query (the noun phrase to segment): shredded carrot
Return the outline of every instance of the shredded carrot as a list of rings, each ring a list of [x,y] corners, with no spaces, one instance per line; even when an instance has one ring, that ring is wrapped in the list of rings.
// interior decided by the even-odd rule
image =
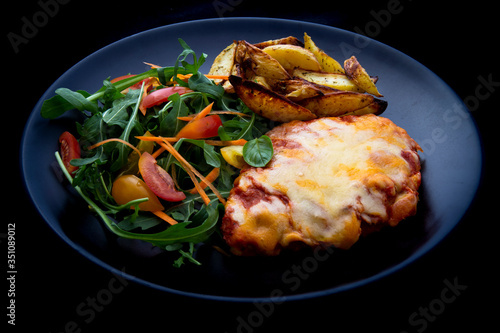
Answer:
[[[214,102],[213,102],[210,104],[201,111],[195,115],[195,117],[190,120],[190,122],[194,122],[195,121],[203,118],[210,113],[211,110],[213,106]]]
[[[210,204],[210,200],[208,196],[202,188],[197,180],[194,171],[198,172],[191,165],[191,164],[186,161],[168,141],[165,141],[159,144],[163,147],[177,159],[181,164],[190,177],[194,184],[197,191],[200,195],[206,205]]]
[[[226,75],[219,75],[205,74],[203,75],[209,79],[217,80],[216,79],[224,80],[228,80],[230,76]],[[184,81],[190,78],[193,74],[177,74],[177,77],[182,80]]]
[[[164,137],[146,136],[134,136],[138,139],[144,141],[151,141],[159,143],[163,142],[165,140],[171,142],[176,142],[180,139],[179,138],[171,137]]]
[[[248,141],[244,139],[239,139],[237,140],[224,141],[212,140],[205,140],[205,144],[206,143],[213,146],[235,146],[233,145],[241,146],[246,145],[244,144]]]
[[[141,154],[139,150],[127,141],[117,138],[110,138],[97,143],[93,145],[88,147],[87,149],[91,150],[100,146],[106,143],[111,142],[119,142],[126,145],[131,148],[140,156],[141,156]]]
[[[212,111],[208,114],[211,115],[221,115],[225,114],[232,115],[237,115],[243,117],[250,117],[250,115],[248,114],[243,113],[234,111]],[[193,114],[191,115],[190,115],[182,117],[177,117],[177,119],[184,121],[190,121],[197,115]]]
[[[152,211],[153,215],[154,214],[163,220],[167,222],[172,225],[174,225],[178,223],[178,222],[164,212],[162,211]]]
[[[237,140],[222,141],[218,140],[202,140],[206,143],[213,146],[231,146],[236,145],[243,146],[248,141],[244,139],[239,139]],[[145,141],[152,141],[157,143],[161,143],[162,142],[167,141],[171,143],[174,143],[180,140],[182,138],[172,137],[160,137],[140,136],[136,136],[137,139]],[[160,155],[164,150],[160,151],[158,151],[154,153],[156,157]]]
[[[195,116],[196,115],[192,115],[188,116],[182,117],[177,117],[178,120],[184,121],[188,121],[188,122],[192,120]]]
[[[155,86],[159,85],[159,84],[156,78],[152,78],[154,79],[146,80],[145,83],[142,96],[141,98],[141,102],[139,106],[139,109],[144,116],[146,115],[147,109],[143,104],[144,98],[147,96],[149,88],[152,86],[154,87]]]
[[[179,161],[192,180],[194,184],[196,189],[202,198],[204,202],[208,205],[210,201],[204,190],[200,185],[196,179],[197,176],[201,181],[206,183],[207,185],[213,192],[218,198],[221,203],[225,204],[225,200],[211,182],[210,182],[201,174],[187,161],[183,158],[171,144],[171,143],[166,140],[159,144],[163,147]]]
[[[142,62],[145,64],[151,67],[152,69],[156,68],[160,68],[163,66],[159,66],[151,63],[146,62]]]
[[[209,187],[218,198],[221,203],[225,204],[225,200],[220,194],[216,188],[202,175],[187,161],[177,151],[170,143],[174,138],[157,137],[143,136],[136,136],[136,138],[146,141],[153,141],[158,143],[162,147],[176,158],[177,161],[179,161],[192,180],[194,184],[197,191],[207,205],[210,201],[204,190],[200,185],[196,179],[196,176]],[[243,139],[238,140],[234,140],[240,142],[240,146]]]
[[[207,181],[208,182],[213,183],[217,177],[218,177],[220,172],[220,168],[214,168],[205,178],[205,180],[200,183],[200,185],[204,190],[208,185]],[[196,188],[194,188],[190,190],[189,193],[194,194],[198,193]]]
[[[152,153],[152,156],[156,159],[157,159],[159,155],[165,151],[165,148],[161,147],[160,148],[156,150],[156,151]]]

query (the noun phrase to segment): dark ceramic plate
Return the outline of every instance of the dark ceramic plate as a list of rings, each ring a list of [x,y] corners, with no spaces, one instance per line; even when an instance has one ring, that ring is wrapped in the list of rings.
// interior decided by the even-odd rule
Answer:
[[[107,46],[84,59],[71,68],[50,87],[35,107],[26,125],[21,148],[21,164],[26,187],[39,213],[62,239],[84,256],[112,272],[161,291],[211,299],[243,301],[265,300],[280,295],[282,300],[295,300],[334,293],[363,285],[386,276],[416,260],[443,239],[461,219],[473,199],[480,181],[482,157],[479,135],[466,107],[453,91],[438,77],[415,60],[390,47],[347,31],[311,23],[287,20],[260,18],[232,18],[195,21],[165,26],[134,35]],[[146,244],[115,238],[89,211],[78,195],[60,183],[52,168],[58,137],[62,131],[74,129],[75,114],[51,121],[41,118],[40,110],[43,100],[50,98],[58,87],[96,91],[104,78],[146,71],[143,61],[164,65],[173,65],[181,49],[177,39],[182,38],[199,54],[203,51],[210,56],[203,69],[206,73],[215,56],[234,40],[244,39],[252,43],[292,35],[302,38],[304,32],[308,33],[318,45],[341,62],[354,54],[371,75],[379,76],[378,87],[390,104],[383,115],[405,129],[422,147],[422,184],[417,215],[402,222],[398,227],[386,229],[361,240],[347,251],[289,253],[275,258],[228,258],[209,247],[201,246],[197,255],[203,266],[190,265],[177,270],[171,266],[171,258]]]

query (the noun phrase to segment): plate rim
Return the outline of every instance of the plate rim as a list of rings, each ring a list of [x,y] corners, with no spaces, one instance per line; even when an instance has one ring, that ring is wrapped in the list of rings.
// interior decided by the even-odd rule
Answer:
[[[138,32],[115,41],[97,50],[86,56],[65,71],[47,88],[33,108],[24,126],[19,149],[19,159],[22,182],[25,190],[33,206],[45,222],[65,243],[89,260],[112,273],[133,282],[138,283],[147,287],[183,296],[209,300],[236,302],[268,302],[273,300],[269,297],[227,296],[201,293],[175,289],[151,282],[123,271],[102,260],[68,237],[62,230],[58,230],[48,220],[42,209],[35,201],[26,178],[25,157],[24,153],[28,127],[33,121],[47,96],[53,94],[57,87],[57,83],[74,70],[83,65],[89,59],[119,44],[160,30],[174,28],[178,26],[229,21],[262,21],[289,24],[297,23],[315,26],[320,29],[327,29],[354,36],[362,36],[357,33],[340,28],[314,22],[280,18],[264,17],[231,17],[229,18],[210,18],[172,23]],[[433,237],[419,248],[406,259],[371,276],[362,279],[341,284],[328,289],[281,296],[279,302],[295,301],[330,295],[347,291],[366,285],[390,275],[419,260],[427,253],[446,239],[449,235],[464,218],[475,201],[476,197],[484,176],[484,145],[475,119],[471,115],[469,119],[473,124],[480,146],[480,161],[478,173],[478,181],[471,196],[472,198],[462,216],[453,224],[440,233],[439,237]],[[470,112],[454,90],[436,74],[417,60],[410,56],[390,46],[369,37],[363,36],[373,43],[388,50],[413,61],[442,83],[462,104],[470,115]]]

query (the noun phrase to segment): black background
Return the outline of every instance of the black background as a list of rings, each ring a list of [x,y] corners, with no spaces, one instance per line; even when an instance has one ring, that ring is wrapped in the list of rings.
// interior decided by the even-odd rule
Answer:
[[[286,303],[261,310],[270,316],[254,315],[259,307],[253,304],[216,302],[162,293],[131,282],[87,323],[76,311],[78,306],[108,287],[113,275],[83,257],[58,238],[33,208],[20,180],[18,151],[24,125],[33,107],[51,83],[77,62],[97,50],[126,36],[163,25],[205,18],[255,16],[294,19],[318,23],[353,31],[357,28],[370,34],[369,26],[385,17],[380,13],[395,1],[371,1],[367,3],[310,1],[282,2],[241,0],[199,1],[170,1],[114,2],[73,0],[60,5],[43,26],[15,51],[8,39],[8,33],[22,34],[23,16],[30,20],[42,8],[37,1],[15,2],[3,10],[4,82],[2,92],[2,170],[4,197],[1,201],[2,226],[0,230],[2,273],[7,271],[7,223],[16,223],[16,326],[8,326],[9,330],[34,329],[38,332],[63,332],[75,322],[81,332],[173,330],[195,331],[203,329],[213,332],[250,332],[291,331],[362,332],[374,330],[381,332],[447,332],[459,329],[488,330],[497,328],[498,298],[498,250],[495,245],[498,217],[493,201],[498,195],[492,190],[497,184],[492,163],[497,106],[500,86],[495,89],[471,114],[481,133],[484,148],[483,181],[476,198],[463,220],[441,244],[412,265],[382,280],[355,290],[316,299]],[[379,30],[372,33],[373,38],[403,52],[420,62],[441,77],[462,99],[475,94],[481,77],[500,82],[496,52],[498,27],[492,2],[480,1],[444,5],[439,2],[400,0],[401,11],[378,23]],[[427,326],[410,324],[409,316],[440,298],[445,279],[468,287],[437,316],[427,321]],[[8,285],[5,280],[0,291],[2,324],[7,322]],[[255,325],[241,327],[242,320]]]

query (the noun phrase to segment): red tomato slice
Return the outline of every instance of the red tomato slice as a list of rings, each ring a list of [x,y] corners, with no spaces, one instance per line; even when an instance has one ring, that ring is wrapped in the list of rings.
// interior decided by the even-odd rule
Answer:
[[[193,91],[188,88],[179,86],[172,87],[168,87],[159,89],[149,94],[143,99],[142,104],[144,107],[148,108],[168,101],[168,99],[172,94],[179,93],[180,95]]]
[[[73,159],[80,158],[81,154],[80,147],[78,142],[74,136],[66,131],[61,134],[59,138],[60,150],[60,154],[64,165],[69,173],[72,174],[79,168],[70,164],[70,161]]]
[[[191,122],[186,125],[178,132],[177,136],[178,138],[201,139],[206,138],[213,137],[218,135],[218,128],[222,125],[222,121],[218,115],[211,115]]]
[[[162,168],[158,166],[156,160],[148,152],[143,152],[138,163],[140,172],[144,181],[151,191],[161,198],[167,201],[175,202],[184,200],[187,196],[182,192],[176,190],[174,182],[170,175]]]

